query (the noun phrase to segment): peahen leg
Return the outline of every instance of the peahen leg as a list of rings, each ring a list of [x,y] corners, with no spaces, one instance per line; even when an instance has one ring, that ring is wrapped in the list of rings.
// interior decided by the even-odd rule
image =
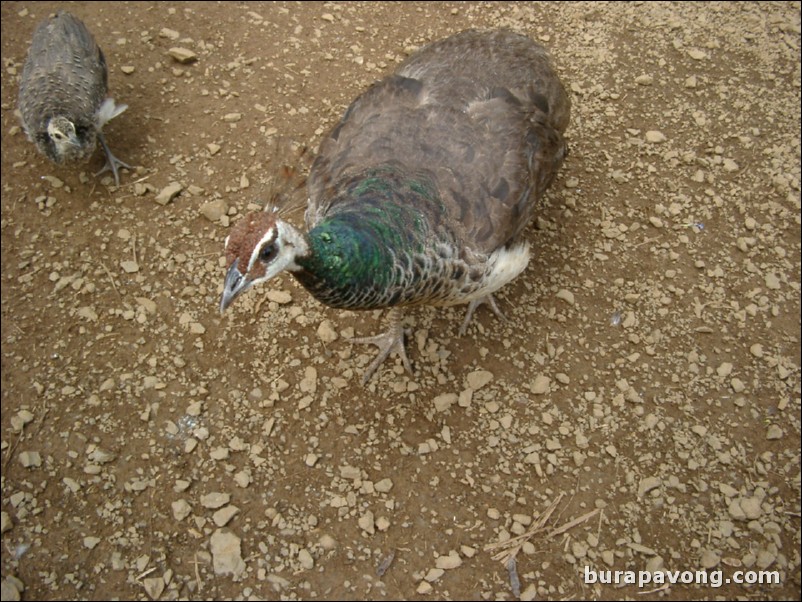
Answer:
[[[468,326],[472,318],[474,311],[481,305],[485,304],[489,305],[494,314],[502,321],[506,321],[506,318],[499,308],[492,294],[490,294],[470,302],[466,314],[466,316],[459,331],[459,336],[463,336],[466,334]]]
[[[376,336],[350,339],[351,343],[364,343],[376,345],[379,349],[379,353],[366,370],[362,380],[363,386],[367,383],[377,369],[391,353],[397,352],[401,359],[407,372],[412,373],[411,366],[405,351],[403,322],[404,312],[399,308],[392,308],[389,313],[390,327],[383,333]]]

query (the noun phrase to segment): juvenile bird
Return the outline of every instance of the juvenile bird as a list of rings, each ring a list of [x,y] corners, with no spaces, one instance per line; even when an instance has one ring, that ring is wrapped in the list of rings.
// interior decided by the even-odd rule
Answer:
[[[477,306],[486,302],[499,315],[492,294],[523,271],[529,261],[529,246],[520,235],[535,213],[537,201],[552,182],[568,151],[563,135],[569,120],[570,102],[544,48],[524,36],[505,30],[484,32],[469,30],[426,46],[407,59],[395,73],[378,82],[356,99],[322,143],[309,175],[305,233],[283,219],[273,206],[246,216],[237,223],[226,240],[227,271],[220,305],[221,313],[243,292],[288,270],[316,299],[330,307],[357,310],[391,308],[390,328],[380,336],[351,340],[378,345],[380,352],[367,369],[362,382],[367,382],[380,364],[394,350],[411,373],[404,346],[403,308],[411,306],[469,304],[463,332]]]
[[[108,84],[108,71],[104,54],[83,22],[69,13],[61,11],[40,23],[35,31],[23,70],[19,94],[19,106],[26,134],[40,152],[57,164],[86,161],[91,157],[99,140],[107,158],[107,164],[98,174],[111,170],[118,187],[119,183],[118,167],[131,167],[114,156],[106,143],[102,130],[105,123],[127,109],[127,105],[116,105],[113,99],[107,98]]]

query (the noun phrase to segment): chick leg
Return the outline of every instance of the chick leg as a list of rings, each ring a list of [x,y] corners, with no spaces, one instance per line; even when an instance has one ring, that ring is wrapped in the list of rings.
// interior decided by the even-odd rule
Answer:
[[[116,186],[119,187],[119,180],[118,167],[124,167],[132,170],[132,166],[120,160],[114,156],[106,142],[103,134],[99,131],[98,138],[105,153],[107,158],[107,161],[105,165],[100,171],[95,174],[97,176],[110,170],[113,174]]]

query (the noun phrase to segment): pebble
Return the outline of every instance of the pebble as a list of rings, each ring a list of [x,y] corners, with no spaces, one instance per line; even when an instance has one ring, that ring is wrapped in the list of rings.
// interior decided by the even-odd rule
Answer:
[[[161,596],[165,587],[165,583],[163,577],[148,577],[143,580],[143,586],[149,597],[153,600],[158,600]]]
[[[377,492],[386,493],[390,491],[393,487],[393,483],[391,479],[385,478],[374,484],[374,488]]]
[[[205,218],[212,222],[218,222],[220,218],[226,215],[228,210],[228,203],[222,199],[217,199],[219,200],[210,201],[201,205],[200,212]]]
[[[168,50],[168,55],[178,62],[182,64],[188,64],[192,63],[196,61],[198,57],[196,53],[191,50],[181,47],[173,47]]]
[[[442,555],[437,558],[435,562],[436,568],[448,570],[456,568],[462,565],[463,562],[457,551],[453,550],[447,555]]]
[[[292,300],[292,296],[288,291],[274,290],[271,289],[267,291],[266,295],[269,301],[271,301],[281,305],[289,304]]]
[[[229,503],[230,499],[229,493],[213,492],[206,495],[201,496],[201,505],[208,509],[217,509]]]
[[[339,336],[335,330],[330,320],[323,320],[320,324],[317,330],[317,334],[321,341],[326,344],[331,343],[337,340]]]
[[[246,568],[245,563],[241,555],[241,539],[227,530],[218,529],[212,535],[210,539],[210,550],[212,554],[214,572],[218,575],[223,575],[230,574],[237,577],[243,574]]]
[[[93,549],[101,542],[100,538],[92,536],[87,536],[83,538],[83,545],[88,549]]]
[[[358,519],[358,524],[361,529],[369,535],[373,535],[375,532],[375,528],[374,515],[372,511],[368,510]]]
[[[176,40],[180,37],[180,33],[178,31],[165,27],[160,30],[160,37],[164,37],[172,40]]]
[[[537,375],[533,381],[530,386],[532,393],[536,395],[542,395],[548,393],[550,389],[550,385],[551,379],[543,375]]]
[[[473,391],[477,391],[492,381],[494,377],[493,373],[486,370],[479,369],[469,373],[466,378],[467,384]]]
[[[560,289],[555,296],[560,299],[564,301],[570,305],[574,305],[574,295],[571,291],[564,289]]]
[[[24,590],[24,585],[22,581],[13,576],[10,575],[3,578],[0,584],[0,592],[2,595],[0,596],[3,601],[13,602],[17,602],[21,600],[21,595]]]
[[[132,260],[125,260],[120,262],[120,265],[124,272],[129,274],[133,273],[137,273],[139,271],[139,267],[137,262]]]
[[[0,533],[5,533],[13,527],[13,523],[10,516],[7,512],[3,511],[0,515]]]
[[[187,501],[183,499],[179,499],[171,503],[171,505],[173,516],[176,520],[180,521],[184,519],[191,514],[192,509],[190,505]]]
[[[728,362],[722,362],[716,370],[717,374],[721,377],[725,377],[730,375],[733,369],[733,365]]]
[[[234,123],[239,122],[242,118],[242,113],[230,113],[223,116],[222,120],[227,123]]]
[[[314,559],[310,552],[304,548],[299,551],[298,555],[298,559],[299,563],[304,570],[311,570],[314,566]]]
[[[766,435],[766,439],[770,440],[774,440],[781,439],[784,433],[783,429],[779,426],[775,424],[771,424],[767,429]]]
[[[781,287],[781,283],[779,277],[774,272],[770,272],[765,275],[764,280],[767,288],[774,290],[779,290]]]
[[[183,189],[183,187],[180,183],[172,182],[158,193],[154,199],[157,204],[166,205],[176,197]]]
[[[706,549],[702,551],[700,561],[702,568],[707,569],[712,569],[719,565],[721,558],[719,554],[712,550]]]
[[[438,396],[432,401],[437,412],[444,412],[448,410],[453,403],[457,402],[458,398],[457,394],[453,393],[445,393]]]
[[[440,579],[445,572],[445,570],[440,568],[430,568],[424,577],[424,580],[430,583],[434,582]]]
[[[638,490],[638,496],[643,497],[649,492],[661,486],[662,482],[660,478],[656,477],[647,477],[642,479],[639,485]]]
[[[654,130],[650,130],[645,133],[645,140],[649,143],[658,144],[656,143],[661,143],[666,141],[666,136],[662,132]]]
[[[735,393],[740,393],[744,391],[746,387],[742,380],[736,377],[730,380],[730,385],[732,389]]]
[[[41,457],[38,451],[24,451],[19,454],[19,460],[23,467],[29,468],[32,467],[38,467],[42,464]]]
[[[213,520],[216,526],[223,527],[229,523],[240,511],[238,507],[234,505],[228,505],[215,512],[213,515]]]

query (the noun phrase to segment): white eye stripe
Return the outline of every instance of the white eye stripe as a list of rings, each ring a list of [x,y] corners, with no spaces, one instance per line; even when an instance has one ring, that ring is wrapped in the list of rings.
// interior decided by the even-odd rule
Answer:
[[[269,242],[274,242],[276,238],[276,226],[271,226],[255,246],[248,264],[248,270],[249,272],[257,260],[264,245]]]

